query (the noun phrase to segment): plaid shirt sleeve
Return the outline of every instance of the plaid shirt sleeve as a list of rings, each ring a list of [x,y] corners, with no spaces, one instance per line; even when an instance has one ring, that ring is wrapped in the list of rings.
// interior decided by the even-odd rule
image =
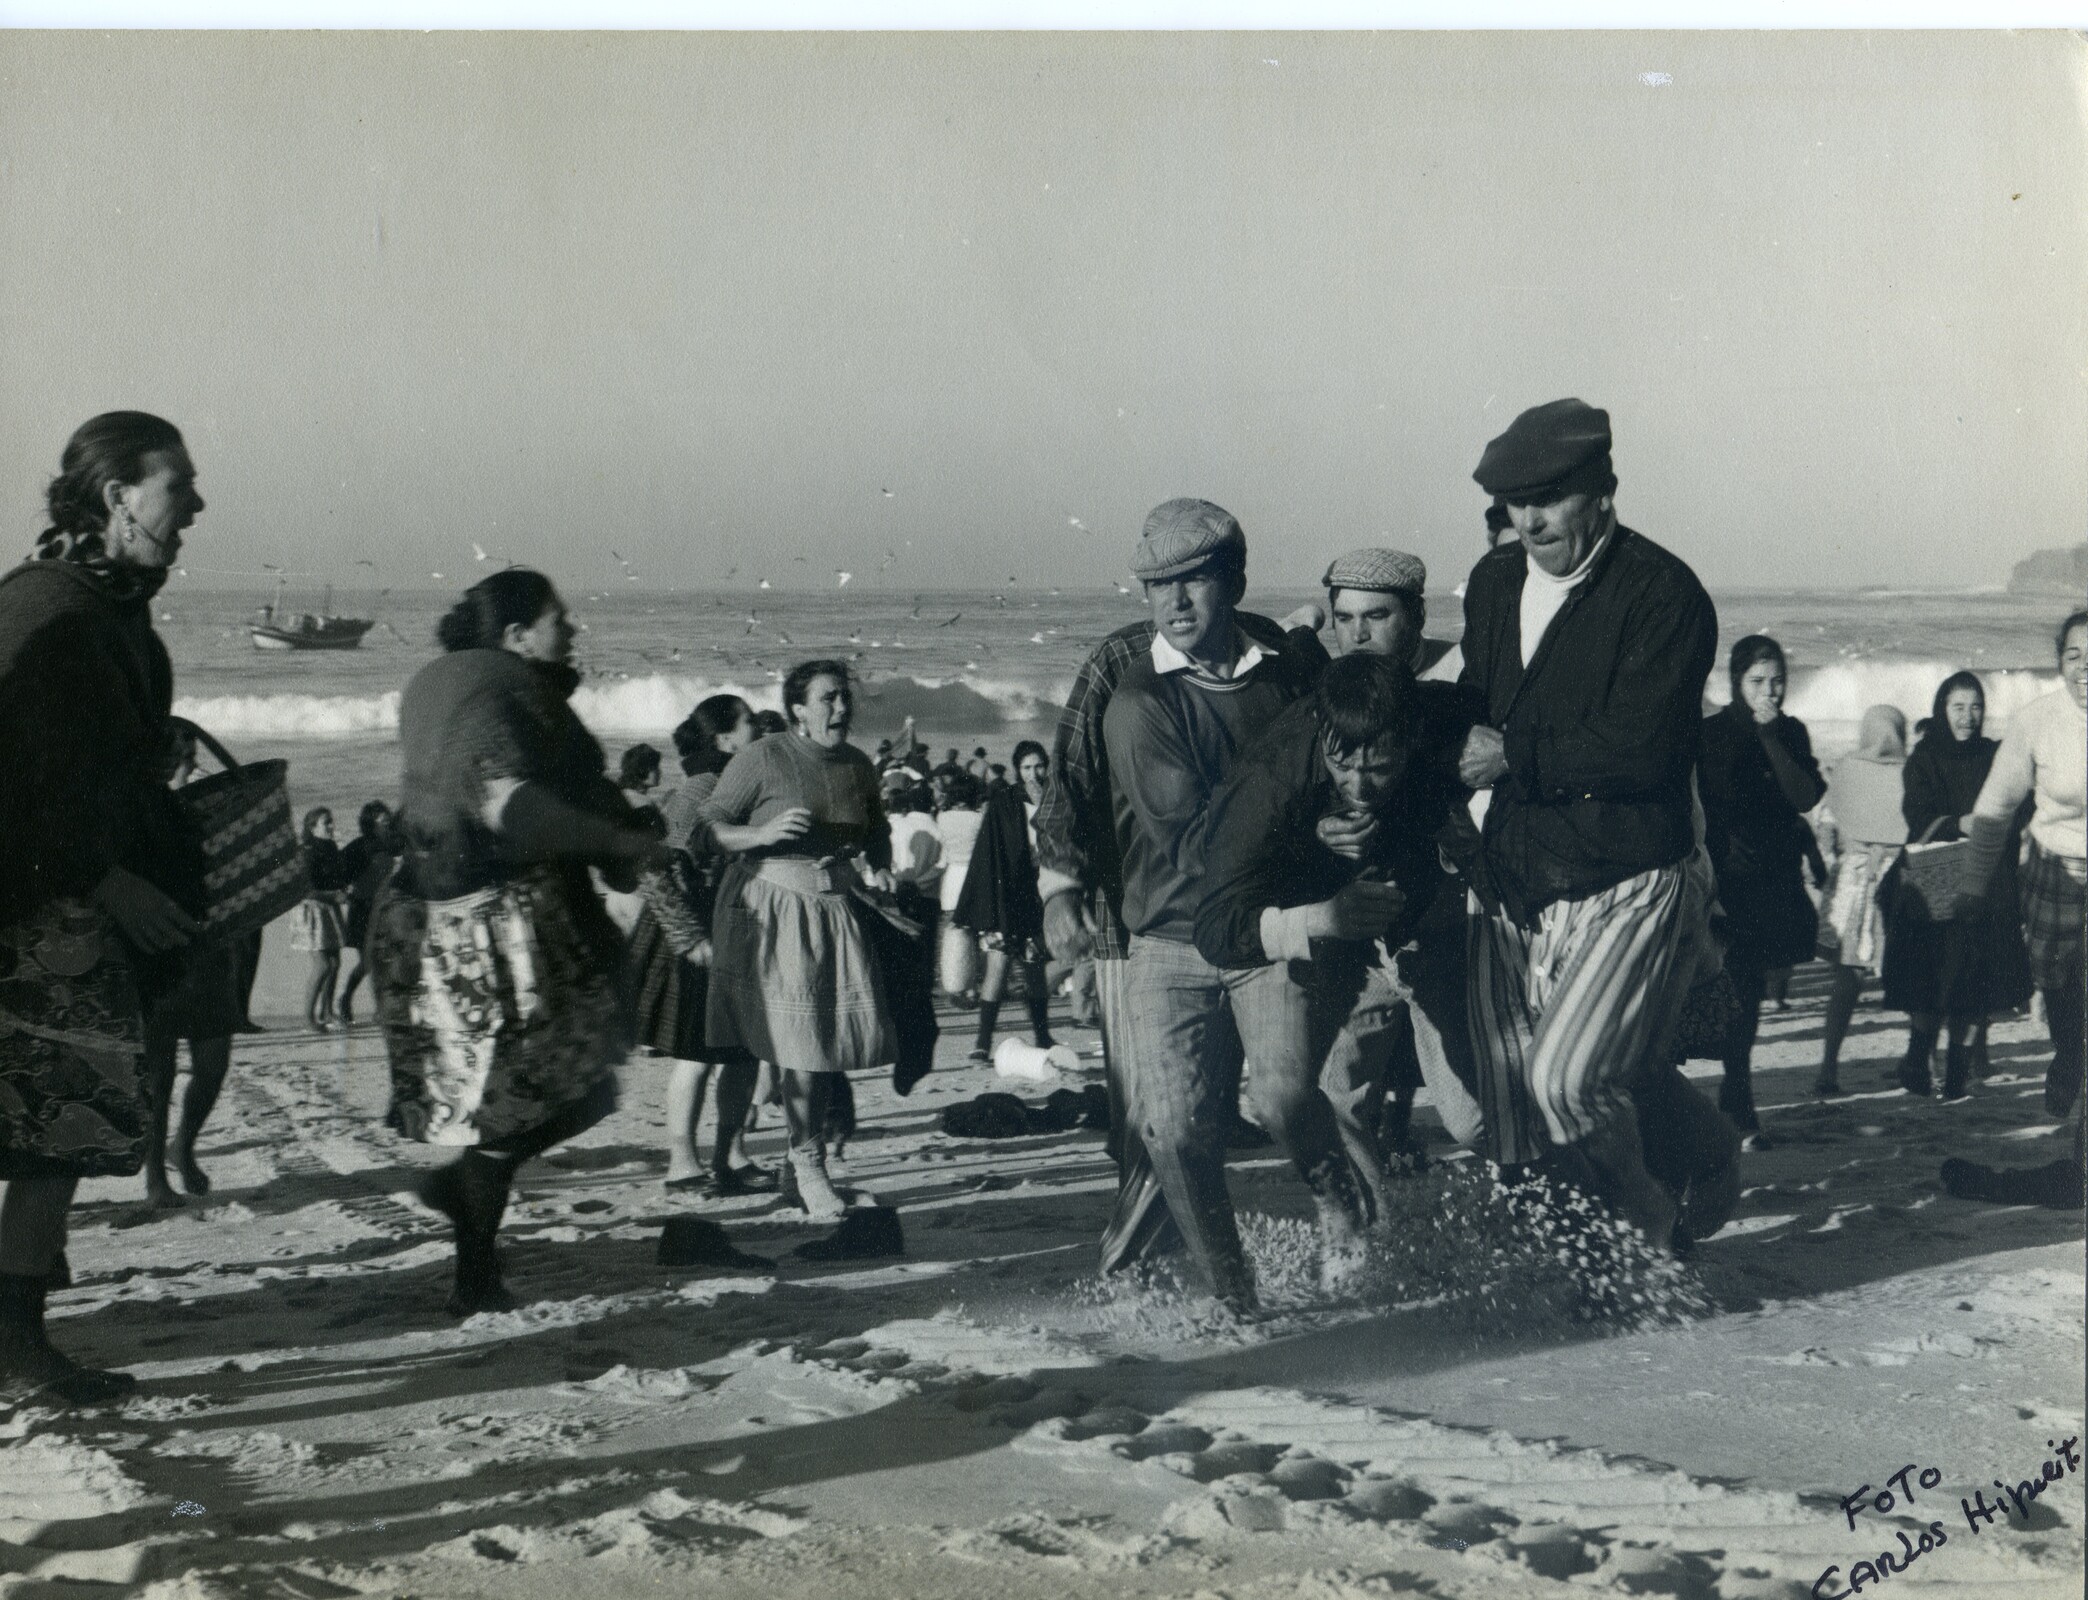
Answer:
[[[1150,647],[1151,623],[1141,622],[1116,631],[1098,645],[1078,671],[1054,738],[1052,778],[1035,818],[1039,865],[1074,878],[1087,890],[1096,889],[1095,856],[1113,856],[1113,819],[1107,757],[1102,734],[1103,716],[1122,673]]]

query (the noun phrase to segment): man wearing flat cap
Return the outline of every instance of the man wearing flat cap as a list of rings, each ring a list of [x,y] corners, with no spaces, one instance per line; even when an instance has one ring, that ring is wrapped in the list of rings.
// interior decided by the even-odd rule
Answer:
[[[1125,878],[1123,847],[1117,829],[1117,795],[1104,738],[1104,718],[1126,673],[1149,659],[1159,628],[1150,614],[1114,631],[1095,646],[1076,674],[1054,738],[1050,780],[1034,819],[1046,934],[1054,959],[1071,966],[1091,960],[1111,1106],[1108,1150],[1120,1173],[1116,1206],[1103,1238],[1100,1265],[1105,1274],[1182,1247],[1183,1242],[1128,1110],[1134,1046],[1127,973],[1130,935],[1124,920]],[[1315,636],[1325,617],[1317,606],[1306,606],[1279,621],[1236,608],[1232,620],[1249,644],[1271,653],[1288,647],[1310,663],[1320,652]]]
[[[1194,943],[1210,802],[1243,748],[1308,687],[1321,662],[1289,644],[1265,645],[1243,633],[1235,613],[1245,587],[1246,538],[1231,513],[1207,501],[1178,498],[1150,513],[1130,564],[1143,587],[1156,631],[1144,655],[1127,666],[1103,716],[1129,950],[1125,971],[1131,1119],[1198,1277],[1221,1299],[1245,1307],[1255,1296],[1224,1179],[1224,1148],[1238,1093],[1243,1053],[1227,1000],[1227,975],[1201,956]]]
[[[1668,1245],[1676,1217],[1674,1198],[1647,1173],[1632,1094],[1671,1042],[1691,973],[1694,929],[1704,913],[1702,880],[1688,869],[1696,848],[1691,799],[1704,685],[1715,658],[1717,623],[1711,600],[1685,562],[1616,519],[1608,414],[1573,398],[1528,409],[1487,446],[1474,478],[1505,505],[1518,538],[1481,559],[1467,582],[1464,681],[1484,696],[1486,723],[1467,740],[1460,771],[1468,786],[1489,790],[1472,878],[1476,904],[1468,939],[1471,1026],[1490,1155],[1506,1167],[1538,1162],[1593,1174],[1598,1191],[1658,1246]]]

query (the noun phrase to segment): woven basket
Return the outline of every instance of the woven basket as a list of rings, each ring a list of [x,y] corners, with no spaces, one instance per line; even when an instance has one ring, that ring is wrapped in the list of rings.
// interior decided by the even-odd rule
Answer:
[[[1912,920],[1938,923],[1950,921],[1970,865],[1970,840],[1932,842],[1933,836],[1950,818],[1939,817],[1926,828],[1920,838],[1907,846],[1896,865],[1896,879],[1889,907],[1894,914]]]
[[[259,928],[295,907],[310,891],[309,878],[293,819],[287,785],[287,763],[278,759],[241,765],[205,730],[183,723],[228,769],[182,787],[174,793],[195,826],[204,856],[204,937],[222,937]]]

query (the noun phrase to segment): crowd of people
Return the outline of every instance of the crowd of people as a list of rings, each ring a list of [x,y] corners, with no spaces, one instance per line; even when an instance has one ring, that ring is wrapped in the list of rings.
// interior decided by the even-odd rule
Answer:
[[[1684,559],[1618,520],[1608,414],[1569,399],[1529,409],[1486,446],[1473,477],[1491,504],[1456,646],[1428,638],[1423,562],[1393,548],[1350,550],[1324,568],[1325,599],[1274,621],[1246,608],[1247,539],[1236,517],[1199,498],[1155,507],[1131,554],[1150,614],[1099,642],[1079,670],[1053,742],[934,759],[911,725],[870,755],[854,743],[855,683],[846,662],[809,658],[783,676],[780,711],[711,695],[672,732],[678,782],[652,745],[608,756],[572,710],[574,626],[551,579],[513,567],[473,584],[439,622],[439,653],[403,689],[399,804],[371,801],[344,847],[325,808],[304,815],[292,946],[310,955],[306,1025],[346,1028],[365,979],[390,1064],[389,1126],[454,1154],[419,1191],[454,1227],[456,1315],[511,1307],[497,1240],[517,1167],[606,1117],[634,1050],[662,1061],[669,1189],[693,1196],[765,1193],[823,1223],[850,1210],[830,1163],[856,1121],[848,1074],[889,1068],[903,1093],[929,1066],[936,996],[977,1018],[969,1060],[989,1060],[1012,980],[1037,1046],[1050,1047],[1053,994],[1099,1023],[1119,1188],[1101,1239],[1104,1271],[1163,1257],[1242,1312],[1258,1295],[1224,1173],[1243,1101],[1311,1194],[1327,1290],[1351,1288],[1417,1154],[1410,1117],[1423,1087],[1449,1136],[1496,1166],[1510,1190],[1577,1190],[1660,1250],[1686,1251],[1732,1215],[1745,1146],[1766,1142],[1750,1076],[1760,1011],[1790,968],[1819,954],[1832,970],[1820,1094],[1840,1093],[1839,1049],[1866,976],[1910,1019],[1899,1084],[1956,1099],[1986,1070],[1986,1022],[2038,995],[2052,1044],[2045,1108],[2073,1122],[2073,1155],[2023,1172],[1946,1163],[1942,1183],[1967,1197],[2079,1205],[2088,611],[2058,628],[2060,685],[1985,738],[1983,684],[1968,672],[1944,680],[1910,754],[1902,715],[1873,707],[1856,750],[1823,773],[1804,725],[1783,710],[1788,667],[1778,641],[1755,634],[1729,650],[1730,703],[1704,714],[1719,638],[1715,606]],[[212,880],[179,790],[196,763],[149,607],[203,503],[182,435],[159,417],[124,411],[93,418],[66,444],[35,553],[0,585],[0,1385],[86,1405],[126,1393],[129,1376],[77,1367],[46,1336],[44,1297],[66,1281],[66,1215],[80,1178],[140,1172],[163,1205],[177,1043],[193,1062],[172,1161],[189,1194],[208,1190],[194,1147],[248,1018],[258,935],[213,933]],[[744,1136],[764,1103],[780,1107],[787,1159],[775,1173],[746,1158]],[[1723,1063],[1715,1106],[1679,1070],[1692,1056]],[[705,1103],[716,1107],[709,1162],[696,1149]]]

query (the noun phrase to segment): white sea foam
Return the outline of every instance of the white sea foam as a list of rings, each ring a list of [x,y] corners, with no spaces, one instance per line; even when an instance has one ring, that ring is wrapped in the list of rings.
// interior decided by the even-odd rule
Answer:
[[[910,714],[924,728],[973,729],[998,723],[1025,724],[1051,720],[1070,687],[979,677],[941,679],[901,676],[867,679],[859,686],[858,717],[868,728],[891,729]],[[173,709],[221,737],[326,740],[397,732],[400,692],[370,696],[294,694],[197,696],[180,698]],[[780,682],[717,681],[697,676],[645,675],[587,681],[574,693],[573,707],[589,728],[603,735],[665,737],[702,698],[721,693],[737,694],[759,709],[780,706]]]

